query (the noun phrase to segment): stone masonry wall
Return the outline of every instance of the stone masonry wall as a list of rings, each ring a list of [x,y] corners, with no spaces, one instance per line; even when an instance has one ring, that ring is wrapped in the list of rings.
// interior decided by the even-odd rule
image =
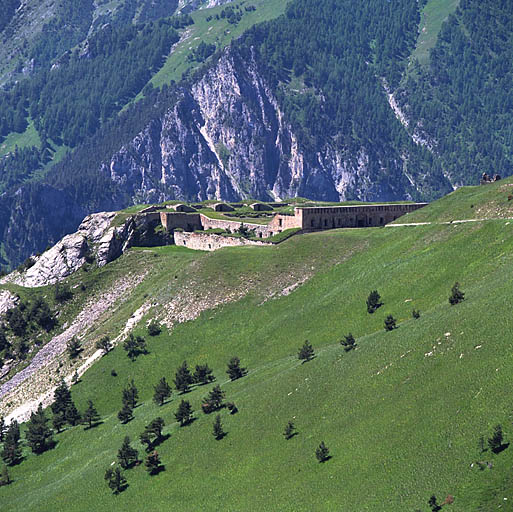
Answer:
[[[202,233],[180,232],[174,232],[174,241],[177,246],[183,246],[194,250],[213,251],[223,247],[256,245],[263,246],[273,245],[268,243],[233,237],[227,237],[219,235]]]

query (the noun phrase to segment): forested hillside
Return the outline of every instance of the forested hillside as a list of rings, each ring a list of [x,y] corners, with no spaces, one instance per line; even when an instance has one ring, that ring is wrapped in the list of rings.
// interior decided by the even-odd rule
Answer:
[[[416,59],[430,15],[438,9],[436,0],[413,2],[404,0],[353,2],[346,0],[290,0],[284,15],[285,0],[240,1],[199,12],[192,10],[202,3],[119,1],[107,4],[91,2],[89,9],[78,9],[75,2],[57,3],[45,28],[18,49],[28,67],[19,81],[7,83],[1,94],[0,190],[5,192],[0,210],[0,256],[5,264],[15,264],[77,226],[84,214],[101,209],[116,209],[133,203],[179,198],[191,199],[256,197],[269,199],[298,195],[328,200],[351,199],[386,200],[409,198],[428,201],[463,183],[476,183],[481,173],[511,175],[513,115],[510,103],[512,8],[508,2],[463,0],[443,9],[444,15],[455,9],[443,25],[429,26],[431,52],[420,64]],[[16,18],[13,8],[4,17],[3,38],[11,45]],[[50,197],[58,197],[58,210],[44,207]],[[185,6],[190,14],[179,14],[176,7]],[[65,217],[65,222],[55,220],[55,210]],[[234,34],[243,34],[224,50]]]

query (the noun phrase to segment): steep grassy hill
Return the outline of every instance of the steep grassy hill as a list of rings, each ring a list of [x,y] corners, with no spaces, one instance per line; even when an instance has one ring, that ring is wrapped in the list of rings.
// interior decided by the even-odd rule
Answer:
[[[513,462],[511,446],[498,454],[478,450],[479,436],[490,437],[495,424],[502,424],[506,442],[512,441],[510,388],[513,373],[510,300],[513,277],[513,233],[510,220],[492,219],[464,224],[337,230],[295,237],[278,246],[225,249],[210,254],[174,248],[136,249],[104,268],[71,277],[71,283],[101,283],[101,275],[120,276],[129,270],[146,268],[149,273],[122,308],[86,337],[85,358],[92,342],[105,332],[116,337],[130,315],[144,303],[153,305],[135,331],[148,340],[149,353],[131,362],[119,346],[93,366],[73,388],[73,396],[82,411],[91,398],[101,414],[102,423],[89,431],[77,426],[55,436],[57,447],[36,457],[24,448],[25,461],[10,469],[14,484],[0,488],[1,509],[41,511],[126,510],[271,510],[426,511],[428,498],[434,493],[441,503],[449,493],[456,501],[443,509],[456,511],[512,510],[513,488],[509,474]],[[229,401],[234,401],[240,411],[234,415],[220,411],[227,436],[218,442],[211,436],[213,416],[199,412],[202,399],[213,385],[197,387],[182,397],[175,390],[170,402],[160,407],[151,402],[154,386],[163,375],[171,383],[176,369],[186,359],[190,366],[208,362]],[[137,438],[146,425],[158,415],[165,419],[165,439],[157,448],[166,470],[151,478],[141,465],[124,472],[130,486],[118,496],[112,496],[102,476],[113,461],[125,435],[129,435],[141,458],[145,453]],[[423,210],[426,220],[448,219],[448,209],[464,211],[469,194],[475,207],[485,208],[494,186],[463,190]],[[133,378],[138,388],[141,405],[134,410],[135,419],[124,426],[117,420],[122,388]],[[191,308],[218,305],[181,324],[176,299],[192,296]],[[185,427],[179,427],[173,416],[181,399],[190,400],[197,420]],[[236,354],[250,373],[231,383],[225,374],[227,360]],[[144,325],[153,315],[171,326],[156,337],[148,336]],[[306,338],[313,344],[317,357],[301,365],[296,353]],[[378,289],[385,304],[371,315],[364,304],[371,289]],[[460,281],[466,300],[452,307],[447,300],[453,282]],[[321,465],[315,458],[315,449],[323,439],[333,457]],[[357,339],[358,349],[346,353],[338,342],[351,331]],[[299,434],[286,441],[281,433],[289,419],[296,424]],[[397,318],[398,328],[388,333],[382,327],[387,313]],[[479,470],[475,461],[493,462],[493,469]],[[420,309],[420,319],[412,319],[412,308]]]

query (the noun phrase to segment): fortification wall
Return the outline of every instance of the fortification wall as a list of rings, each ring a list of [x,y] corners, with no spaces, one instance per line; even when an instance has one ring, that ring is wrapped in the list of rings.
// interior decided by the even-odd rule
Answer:
[[[200,214],[194,214],[175,212],[160,212],[160,220],[162,224],[167,231],[174,229],[179,228],[183,229],[187,231],[192,231],[202,229],[202,224]]]
[[[298,213],[296,208],[296,215],[289,215],[277,214],[268,225],[268,229],[270,233],[276,234],[287,229],[296,228],[302,228],[302,222],[301,217]]]
[[[201,223],[204,230],[211,229],[219,229],[234,231],[238,230],[241,224],[241,221],[234,221],[210,218],[203,214],[201,214]],[[262,237],[264,238],[268,236],[269,230],[268,225],[264,225],[251,223],[243,223],[247,228],[251,230],[255,230],[256,236]]]
[[[233,237],[228,237],[219,235],[202,233],[180,232],[174,232],[174,241],[177,246],[183,246],[194,250],[213,251],[225,247],[256,245],[264,246],[273,245],[268,243]]]

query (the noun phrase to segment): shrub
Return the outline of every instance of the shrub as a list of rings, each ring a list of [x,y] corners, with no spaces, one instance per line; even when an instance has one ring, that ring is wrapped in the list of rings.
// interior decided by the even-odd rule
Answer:
[[[397,326],[396,325],[396,321],[394,317],[391,314],[387,316],[384,322],[384,327],[386,331],[390,331],[394,330]]]
[[[356,348],[357,345],[354,336],[350,332],[349,334],[344,336],[344,340],[341,340],[340,342],[346,352],[348,352]]]
[[[383,302],[381,302],[381,297],[377,290],[372,290],[374,291],[371,291],[368,297],[366,302],[367,306],[367,310],[370,314],[374,313],[377,309],[383,305]]]
[[[451,294],[449,297],[449,302],[451,305],[455,305],[463,301],[465,293],[460,290],[460,285],[457,281],[453,286],[451,290]]]
[[[73,294],[68,284],[61,284],[57,283],[54,294],[55,300],[60,303],[63,303],[69,300],[73,297]]]
[[[303,345],[299,350],[298,355],[298,359],[303,360],[303,362],[309,361],[309,360],[313,359],[314,355],[314,350],[312,346],[308,340],[306,340]]]
[[[148,334],[151,336],[156,336],[160,334],[161,332],[161,327],[154,319],[148,326]]]

